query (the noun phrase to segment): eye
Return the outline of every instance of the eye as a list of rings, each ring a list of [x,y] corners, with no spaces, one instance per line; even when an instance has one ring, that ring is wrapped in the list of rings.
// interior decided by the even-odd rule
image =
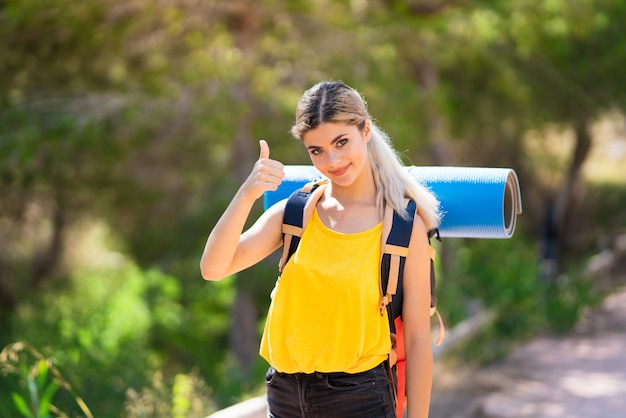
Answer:
[[[321,155],[322,151],[320,148],[315,148],[310,150],[310,154],[316,156]]]
[[[343,138],[338,141],[337,142],[337,147],[341,147],[345,146],[348,142],[348,138]]]

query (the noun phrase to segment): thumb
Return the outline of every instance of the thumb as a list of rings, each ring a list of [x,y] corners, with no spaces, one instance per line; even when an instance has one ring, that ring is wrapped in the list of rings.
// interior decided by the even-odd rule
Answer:
[[[260,140],[259,142],[260,148],[260,157],[258,158],[269,158],[270,152],[270,151],[268,143],[264,140]]]

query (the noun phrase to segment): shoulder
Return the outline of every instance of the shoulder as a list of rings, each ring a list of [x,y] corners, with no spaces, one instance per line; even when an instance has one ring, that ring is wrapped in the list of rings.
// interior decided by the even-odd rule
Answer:
[[[283,199],[270,207],[261,215],[257,222],[260,226],[266,225],[270,227],[275,227],[280,228],[280,226],[283,222],[283,218],[285,213],[285,208],[287,203],[287,199]]]
[[[425,223],[423,219],[419,214],[420,213],[416,213],[414,214],[413,225],[413,230],[414,234],[416,232],[425,236],[427,236],[427,228]]]
[[[412,231],[411,235],[412,237],[411,241],[410,248],[420,247],[421,248],[427,247],[429,245],[428,234],[428,229],[424,220],[418,211],[412,211],[411,214],[413,218]]]
[[[279,201],[267,209],[264,214],[273,217],[279,215],[282,217],[284,213],[288,200],[288,198]]]

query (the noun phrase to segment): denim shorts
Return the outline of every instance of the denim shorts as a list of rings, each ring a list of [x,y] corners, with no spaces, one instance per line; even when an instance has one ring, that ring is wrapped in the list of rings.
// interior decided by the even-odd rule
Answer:
[[[386,363],[382,363],[371,370],[355,374],[343,373],[315,373],[309,374],[299,373],[291,374],[281,373],[270,367],[266,375],[266,380],[268,411],[268,418],[349,418],[353,417],[366,418],[395,418],[395,395],[388,375]]]

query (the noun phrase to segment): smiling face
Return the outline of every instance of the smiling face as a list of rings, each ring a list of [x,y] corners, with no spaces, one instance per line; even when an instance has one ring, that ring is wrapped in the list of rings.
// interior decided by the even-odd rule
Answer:
[[[361,130],[354,124],[325,122],[320,124],[315,128],[308,131],[302,136],[302,140],[308,152],[314,166],[334,184],[345,187],[352,184],[361,177],[364,172],[369,171],[370,166],[368,158],[367,145],[371,137],[371,127],[368,121]]]

